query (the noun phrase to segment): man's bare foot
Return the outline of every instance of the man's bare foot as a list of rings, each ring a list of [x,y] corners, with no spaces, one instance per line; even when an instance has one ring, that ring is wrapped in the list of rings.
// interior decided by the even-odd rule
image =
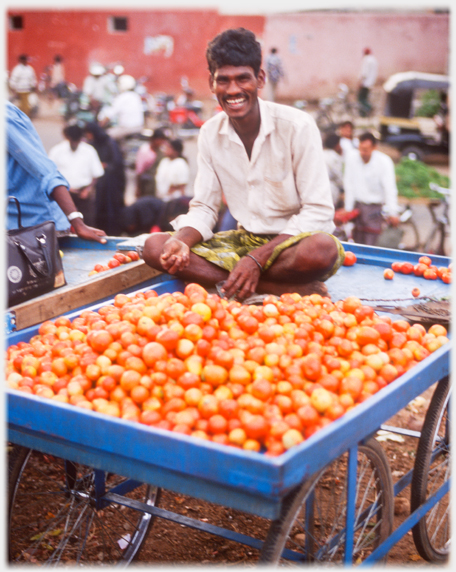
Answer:
[[[268,284],[260,285],[259,283],[257,290],[258,293],[266,293],[278,296],[285,293],[297,293],[303,296],[314,294],[319,294],[324,297],[329,297],[328,291],[325,283],[317,280],[311,282],[300,284],[274,283],[268,282]]]

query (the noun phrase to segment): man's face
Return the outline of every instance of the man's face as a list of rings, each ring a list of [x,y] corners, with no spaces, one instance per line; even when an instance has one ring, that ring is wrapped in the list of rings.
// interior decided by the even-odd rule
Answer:
[[[359,152],[362,159],[364,163],[368,163],[371,158],[373,150],[375,149],[375,145],[373,145],[371,141],[367,140],[365,141],[360,141],[359,146]]]
[[[69,138],[70,147],[73,152],[75,152],[79,146],[80,140],[70,139]]]
[[[228,65],[217,69],[213,76],[210,77],[210,85],[211,91],[215,94],[220,105],[227,114],[230,119],[241,119],[249,116],[257,108],[258,96],[258,90],[264,87],[265,79],[264,70],[260,70],[258,77],[255,76],[253,68],[249,66],[234,66]]]
[[[339,130],[340,136],[346,138],[351,139],[353,135],[353,131],[351,125],[347,124],[342,126],[341,126]]]
[[[167,139],[152,139],[150,142],[150,148],[151,146],[152,150],[157,151],[164,146],[165,143],[167,143]]]

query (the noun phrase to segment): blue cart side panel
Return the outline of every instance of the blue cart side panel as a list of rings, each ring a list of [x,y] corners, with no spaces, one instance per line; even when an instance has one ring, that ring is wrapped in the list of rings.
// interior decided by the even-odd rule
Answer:
[[[298,485],[354,444],[370,436],[379,426],[435,382],[449,373],[449,348],[442,347],[406,374],[298,446],[275,458],[270,458],[259,453],[247,452],[122,420],[33,396],[26,396],[16,391],[8,391],[8,419],[9,437],[11,441],[104,469],[208,500],[271,518],[286,493]],[[244,499],[239,507],[238,500],[252,496],[250,506]]]

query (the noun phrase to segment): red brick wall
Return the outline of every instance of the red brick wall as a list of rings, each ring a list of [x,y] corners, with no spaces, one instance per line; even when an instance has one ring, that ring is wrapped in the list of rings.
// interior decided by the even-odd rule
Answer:
[[[7,21],[7,69],[11,71],[20,53],[27,53],[37,74],[42,74],[46,66],[52,63],[54,55],[61,54],[64,59],[67,80],[81,87],[91,62],[95,61],[107,65],[118,62],[123,64],[126,72],[136,78],[146,76],[150,79],[146,85],[151,92],[164,91],[170,93],[179,93],[181,76],[187,76],[198,97],[205,97],[209,95],[205,54],[207,43],[217,34],[227,28],[241,26],[251,29],[260,39],[263,33],[264,25],[264,16],[222,16],[215,10],[121,10],[117,9],[111,11],[53,10],[9,10]],[[114,32],[109,30],[110,16],[126,17],[128,21],[128,32]],[[11,30],[9,26],[9,16],[23,15],[23,30]]]

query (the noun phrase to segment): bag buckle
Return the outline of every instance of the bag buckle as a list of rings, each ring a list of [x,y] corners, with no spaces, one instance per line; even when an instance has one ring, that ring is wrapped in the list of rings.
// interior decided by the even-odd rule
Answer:
[[[42,245],[44,246],[46,243],[46,236],[45,234],[41,234],[43,235],[36,236],[36,240]]]

